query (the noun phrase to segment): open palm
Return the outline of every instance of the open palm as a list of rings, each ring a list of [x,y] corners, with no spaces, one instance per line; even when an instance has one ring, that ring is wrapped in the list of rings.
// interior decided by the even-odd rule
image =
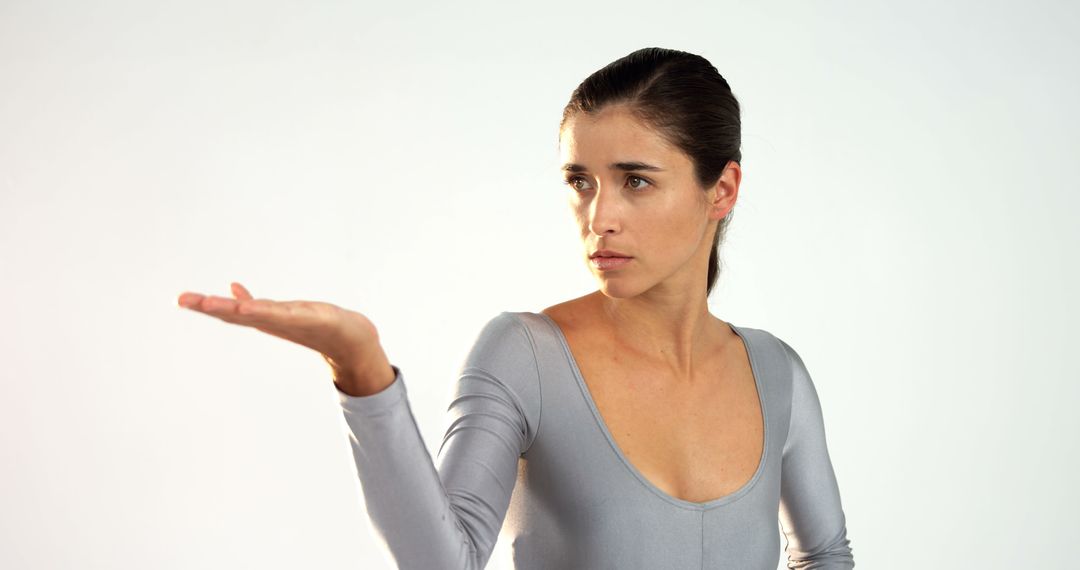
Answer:
[[[278,301],[267,299],[255,299],[242,284],[234,282],[231,286],[233,298],[207,295],[191,292],[183,292],[178,299],[179,306],[212,316],[229,323],[247,326],[310,348],[320,353],[337,373],[371,370],[384,358],[375,325],[365,315],[329,303],[314,301]]]

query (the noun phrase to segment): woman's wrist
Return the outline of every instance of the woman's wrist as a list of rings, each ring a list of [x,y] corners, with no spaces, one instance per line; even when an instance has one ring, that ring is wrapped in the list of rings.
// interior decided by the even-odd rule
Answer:
[[[385,354],[380,349],[375,358],[368,358],[361,364],[331,365],[335,384],[339,390],[348,395],[356,397],[370,396],[384,390],[392,384],[396,377],[396,373]]]

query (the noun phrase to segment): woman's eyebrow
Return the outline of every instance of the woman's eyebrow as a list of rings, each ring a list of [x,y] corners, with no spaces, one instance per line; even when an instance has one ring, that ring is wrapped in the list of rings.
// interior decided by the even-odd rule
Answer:
[[[639,161],[630,161],[626,162],[617,162],[609,165],[609,169],[627,171],[662,171],[665,169]],[[568,163],[562,166],[562,170],[570,172],[583,172],[587,170],[584,166],[574,163]]]

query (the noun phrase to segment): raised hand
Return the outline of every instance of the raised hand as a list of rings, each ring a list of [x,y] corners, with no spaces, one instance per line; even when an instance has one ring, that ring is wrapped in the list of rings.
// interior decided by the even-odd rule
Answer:
[[[255,299],[246,288],[235,281],[231,286],[233,298],[204,295],[192,292],[183,292],[178,299],[178,306],[206,314],[233,324],[247,326],[310,348],[320,353],[330,365],[339,389],[351,395],[362,396],[380,391],[391,384],[395,375],[382,349],[376,328],[372,322],[363,314],[328,303],[313,301],[276,301],[268,299]]]

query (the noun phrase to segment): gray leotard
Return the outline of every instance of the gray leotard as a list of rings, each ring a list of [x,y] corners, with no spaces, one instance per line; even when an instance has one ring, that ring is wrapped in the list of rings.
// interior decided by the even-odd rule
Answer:
[[[786,537],[790,569],[847,569],[854,565],[837,483],[828,453],[820,404],[812,380],[800,357],[788,344],[764,330],[730,325],[747,347],[764,417],[764,451],[755,474],[740,490],[701,504],[672,497],[651,483],[623,455],[603,422],[559,327],[543,313],[501,312],[484,326],[461,368],[448,409],[448,426],[437,456],[437,470],[410,409],[402,371],[394,365],[395,381],[379,393],[356,398],[338,390],[369,518],[401,569],[481,569],[487,564],[501,530],[511,543],[515,569],[776,569],[782,530]]]

